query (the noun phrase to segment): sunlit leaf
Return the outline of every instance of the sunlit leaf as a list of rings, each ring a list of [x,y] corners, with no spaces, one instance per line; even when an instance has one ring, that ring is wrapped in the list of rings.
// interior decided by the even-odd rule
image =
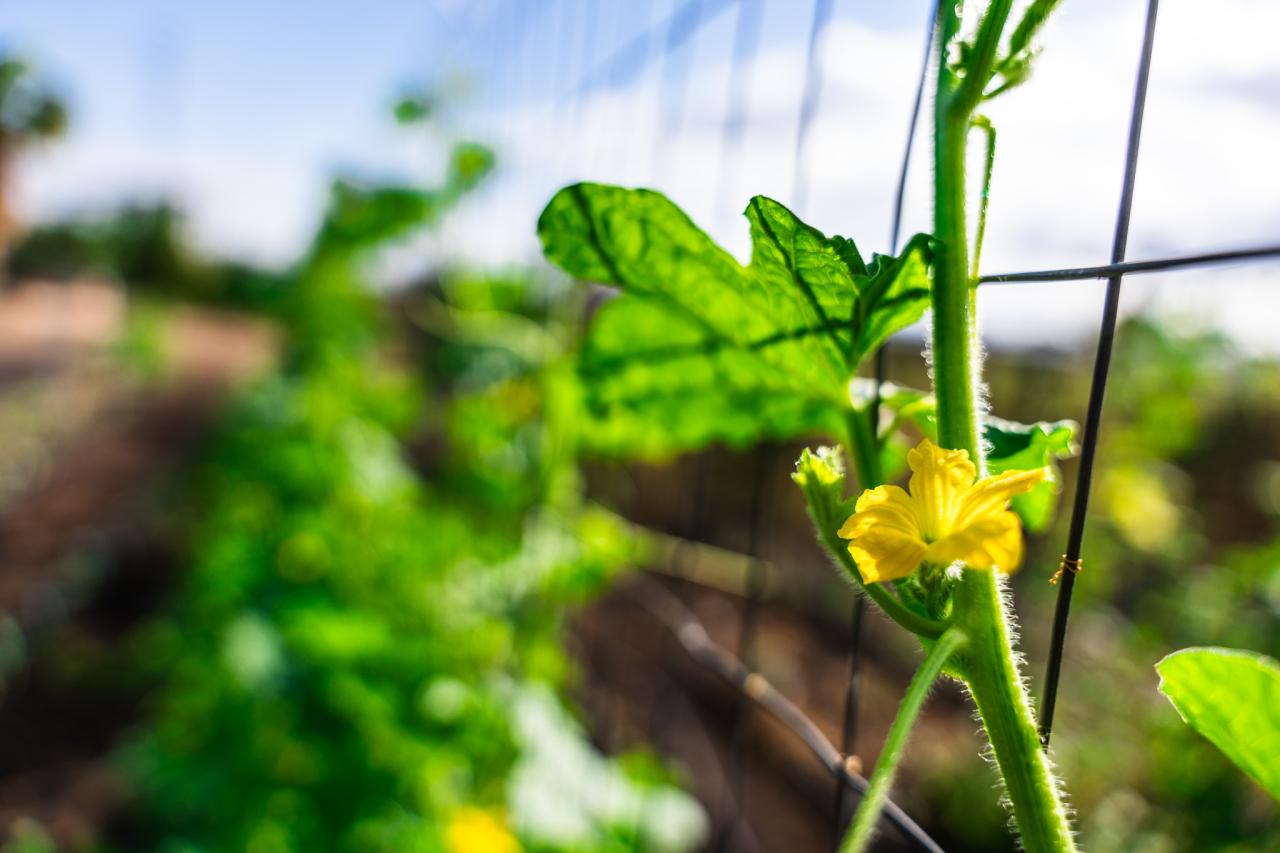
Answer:
[[[1161,678],[1159,689],[1172,703],[1184,720],[1191,728],[1211,741],[1235,763],[1274,797],[1280,801],[1280,662],[1260,654],[1232,648],[1186,648],[1167,656],[1155,666]]]
[[[909,242],[900,258],[877,256],[865,263],[852,240],[825,236],[770,199],[756,196],[747,207],[753,245],[751,262],[745,267],[698,229],[676,205],[657,192],[580,183],[558,192],[540,217],[539,232],[547,258],[577,278],[618,286],[623,293],[598,311],[579,362],[592,414],[599,421],[589,433],[595,449],[634,455],[655,456],[721,441],[741,446],[762,438],[838,432],[850,404],[848,384],[863,359],[892,334],[919,319],[928,305],[928,238],[920,234]]]

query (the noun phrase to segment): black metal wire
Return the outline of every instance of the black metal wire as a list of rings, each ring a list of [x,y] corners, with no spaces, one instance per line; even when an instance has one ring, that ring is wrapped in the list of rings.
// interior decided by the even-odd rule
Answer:
[[[1069,532],[1063,564],[1069,570],[1062,572],[1054,620],[1043,697],[1040,708],[1039,731],[1041,742],[1047,749],[1052,729],[1072,594],[1080,557],[1104,399],[1117,322],[1122,273],[1115,273],[1109,276],[1082,442],[1081,454]],[[1158,0],[1148,0],[1147,13],[1129,128],[1123,181],[1112,248],[1112,264],[1122,263],[1126,251],[1139,154],[1141,134],[1157,20]]]
[[[660,585],[651,583],[632,588],[634,595],[650,614],[666,627],[695,662],[714,672],[738,690],[742,699],[758,706],[797,736],[831,774],[859,796],[865,795],[869,783],[865,777],[850,770],[843,756],[810,718],[765,679],[732,654],[711,640],[704,626],[682,601]],[[889,799],[881,816],[900,832],[913,848],[931,853],[942,853],[942,848],[899,806]]]
[[[978,280],[984,284],[1061,282],[1118,278],[1124,275],[1159,272],[1280,257],[1280,245],[1265,246],[1213,252],[1151,260],[1115,263],[1099,266],[985,275]]]

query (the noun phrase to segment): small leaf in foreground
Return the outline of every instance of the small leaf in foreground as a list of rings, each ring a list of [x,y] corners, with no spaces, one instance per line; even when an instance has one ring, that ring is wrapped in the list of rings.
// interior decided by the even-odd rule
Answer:
[[[1159,688],[1191,728],[1211,741],[1245,772],[1280,801],[1280,662],[1261,654],[1233,649],[1201,647],[1184,649],[1169,655],[1155,665],[1161,679]]]

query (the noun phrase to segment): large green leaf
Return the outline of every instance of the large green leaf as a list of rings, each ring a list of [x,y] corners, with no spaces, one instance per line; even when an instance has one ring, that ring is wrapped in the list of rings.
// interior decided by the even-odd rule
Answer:
[[[1232,648],[1186,648],[1167,656],[1155,666],[1161,678],[1159,689],[1172,703],[1184,720],[1191,728],[1211,741],[1235,763],[1274,797],[1280,801],[1280,662],[1260,654]]]
[[[589,435],[595,449],[632,455],[657,456],[721,441],[742,446],[765,436],[784,437],[840,431],[851,404],[848,385],[862,360],[892,334],[919,319],[928,305],[928,237],[917,234],[899,257],[875,256],[867,264],[851,240],[826,236],[803,223],[779,203],[763,197],[753,198],[746,211],[753,243],[752,261],[745,267],[698,229],[677,206],[657,192],[579,183],[559,191],[541,215],[538,228],[547,258],[577,278],[617,286],[623,293],[605,305],[595,319],[579,362],[594,423]]]

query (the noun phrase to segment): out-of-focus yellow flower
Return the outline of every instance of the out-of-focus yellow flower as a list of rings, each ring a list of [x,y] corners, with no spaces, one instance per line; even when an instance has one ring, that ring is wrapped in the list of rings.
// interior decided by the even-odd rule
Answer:
[[[448,850],[452,853],[519,853],[520,845],[503,821],[490,812],[475,807],[466,807],[453,812],[445,831]]]
[[[909,576],[923,561],[944,566],[959,561],[972,568],[1013,572],[1021,563],[1023,547],[1019,517],[1007,508],[1011,496],[1029,490],[1046,478],[1046,469],[1010,471],[975,482],[976,470],[966,450],[945,450],[926,439],[907,455],[912,473],[908,492],[893,484],[866,490],[857,501],[855,511],[838,532],[841,537],[851,540],[848,547],[866,583],[888,581]]]

